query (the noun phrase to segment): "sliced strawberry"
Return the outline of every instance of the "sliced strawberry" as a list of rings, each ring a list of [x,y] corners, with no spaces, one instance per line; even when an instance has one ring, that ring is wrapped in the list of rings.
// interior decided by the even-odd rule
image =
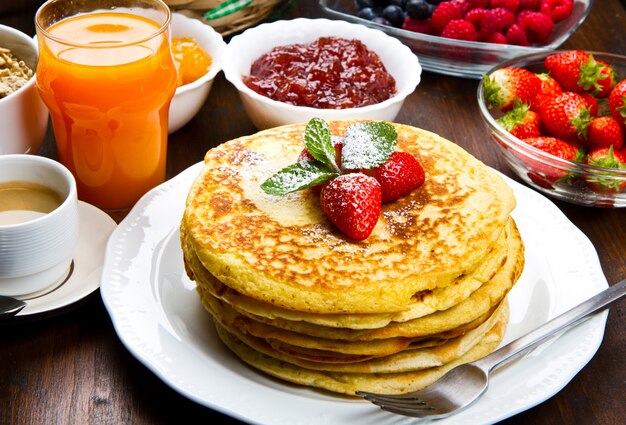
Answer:
[[[515,100],[518,99],[523,103],[529,103],[535,96],[541,86],[541,80],[534,73],[523,68],[508,67],[498,69],[489,75],[483,76],[483,82],[486,102],[489,108],[497,108],[503,111],[510,110],[514,105]]]
[[[545,102],[540,111],[541,119],[544,126],[552,136],[568,141],[580,140],[586,132],[586,128],[592,119],[587,103],[583,97],[576,93],[569,92],[565,92]]]
[[[614,150],[619,150],[623,147],[624,138],[623,133],[619,124],[615,119],[611,117],[602,116],[593,119],[587,128],[587,136],[583,141],[583,145],[592,150],[600,148],[606,148],[613,146]]]
[[[363,172],[374,177],[381,184],[382,199],[382,203],[390,202],[407,195],[424,183],[425,179],[425,173],[419,162],[410,153],[395,151],[385,163],[370,170],[364,170]]]
[[[340,231],[353,240],[360,241],[369,237],[378,220],[381,210],[381,186],[375,178],[361,173],[342,174],[331,181],[320,192],[320,201],[322,209],[327,217]]]
[[[601,148],[593,150],[588,154],[585,160],[587,164],[610,169],[626,170],[626,157],[620,152],[616,150],[615,151],[612,146],[607,148]],[[607,175],[603,177],[601,172],[597,172],[593,174],[586,175],[585,177],[588,187],[595,192],[604,193],[618,193],[626,191],[626,182],[622,179],[618,179],[610,175],[610,171],[607,171]]]

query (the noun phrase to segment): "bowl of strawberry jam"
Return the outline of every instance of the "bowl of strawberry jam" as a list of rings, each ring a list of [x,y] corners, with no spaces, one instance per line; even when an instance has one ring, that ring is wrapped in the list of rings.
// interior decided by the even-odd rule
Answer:
[[[406,46],[381,31],[341,21],[299,18],[265,24],[249,29],[231,39],[224,54],[222,68],[226,78],[236,87],[248,116],[257,128],[264,129],[289,124],[305,122],[314,117],[326,119],[367,119],[393,121],[407,96],[412,93],[420,82],[421,67],[417,58]]]

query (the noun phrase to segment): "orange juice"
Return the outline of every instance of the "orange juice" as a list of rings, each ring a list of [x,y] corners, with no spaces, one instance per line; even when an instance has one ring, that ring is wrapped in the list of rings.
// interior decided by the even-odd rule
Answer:
[[[167,144],[167,125],[169,105],[176,87],[176,71],[169,45],[169,33],[152,20],[124,12],[95,12],[72,16],[55,23],[46,29],[46,38],[39,34],[40,56],[36,75],[40,93],[50,112],[60,161],[71,170],[77,181],[79,198],[102,208],[113,209],[130,207],[148,190],[164,181]]]

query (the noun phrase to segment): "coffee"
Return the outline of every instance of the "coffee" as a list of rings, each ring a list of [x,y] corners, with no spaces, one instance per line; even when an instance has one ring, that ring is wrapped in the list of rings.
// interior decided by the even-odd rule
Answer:
[[[0,183],[0,225],[16,224],[32,220],[38,218],[51,212],[62,204],[63,198],[58,192],[44,185],[31,182],[21,181],[14,181]]]

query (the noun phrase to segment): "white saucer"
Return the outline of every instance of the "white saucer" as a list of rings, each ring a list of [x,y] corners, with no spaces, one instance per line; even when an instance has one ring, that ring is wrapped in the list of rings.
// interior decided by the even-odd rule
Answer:
[[[68,274],[64,279],[52,284],[48,287],[41,291],[16,298],[24,300],[28,303],[15,317],[31,316],[43,313],[47,313],[70,305],[80,300],[98,289],[100,285],[102,267],[108,238],[117,225],[115,221],[105,212],[90,204],[80,201],[78,203],[79,221],[79,238],[73,256],[73,260]]]

